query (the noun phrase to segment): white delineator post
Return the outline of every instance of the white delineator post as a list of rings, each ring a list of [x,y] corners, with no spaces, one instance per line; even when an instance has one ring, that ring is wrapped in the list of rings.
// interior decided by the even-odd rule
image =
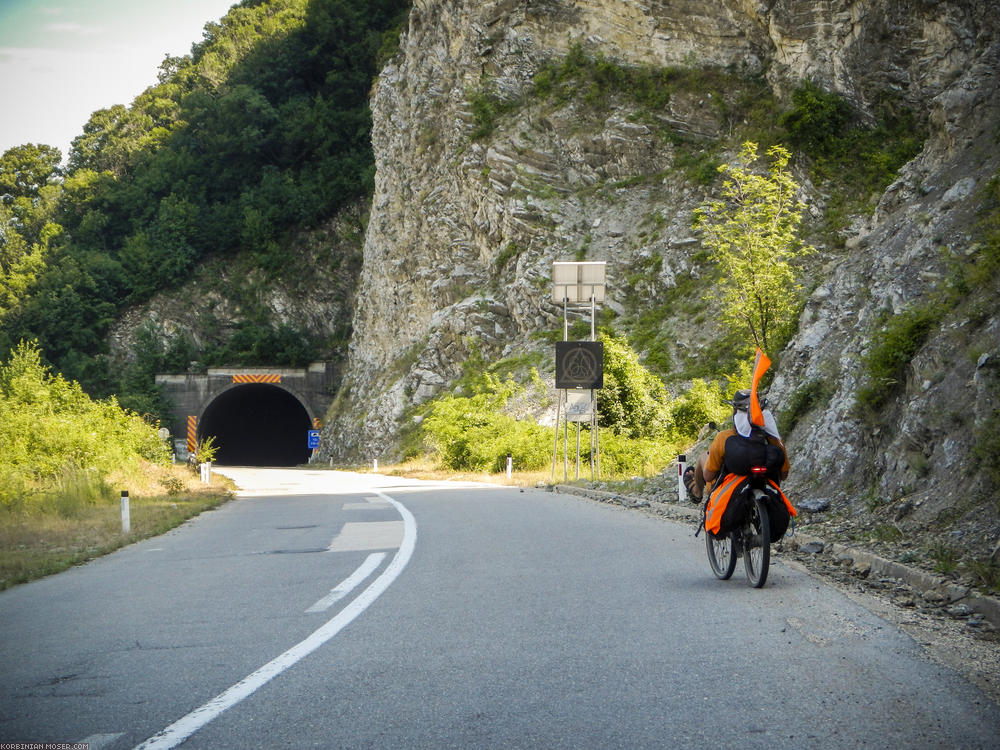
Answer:
[[[122,530],[123,534],[130,534],[130,503],[128,491],[123,490],[121,493],[121,508]]]
[[[678,456],[678,501],[682,503],[686,500],[686,489],[684,485],[683,478],[684,472],[686,468],[686,455],[682,454]]]
[[[506,457],[506,475],[508,480],[512,479],[512,456],[509,452]]]

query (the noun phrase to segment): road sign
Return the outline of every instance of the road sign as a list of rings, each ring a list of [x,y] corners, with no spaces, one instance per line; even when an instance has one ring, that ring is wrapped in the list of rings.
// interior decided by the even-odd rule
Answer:
[[[556,342],[556,381],[555,385],[557,389],[599,389],[603,387],[603,343],[583,341]]]
[[[309,430],[308,432],[307,447],[310,449],[317,449],[320,444],[320,430]]]

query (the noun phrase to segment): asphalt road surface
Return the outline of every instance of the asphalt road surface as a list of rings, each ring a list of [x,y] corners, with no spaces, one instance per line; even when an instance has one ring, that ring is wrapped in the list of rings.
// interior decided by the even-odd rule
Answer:
[[[237,499],[174,530],[65,573],[0,593],[0,742],[87,742],[92,750],[310,748],[894,748],[1000,748],[1000,707],[955,673],[924,658],[918,644],[887,622],[806,574],[775,562],[765,589],[747,587],[740,566],[731,581],[717,581],[710,572],[702,540],[679,524],[565,495],[505,487],[407,480],[330,471],[228,469],[243,490]]]

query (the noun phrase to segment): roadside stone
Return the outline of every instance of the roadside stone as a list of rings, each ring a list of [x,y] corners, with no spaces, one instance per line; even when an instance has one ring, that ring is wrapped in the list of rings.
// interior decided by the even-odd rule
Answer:
[[[871,564],[866,561],[854,563],[851,571],[853,575],[863,578],[867,578],[871,572]]]
[[[829,509],[831,502],[829,498],[809,498],[797,501],[798,508],[811,513],[820,512]]]
[[[956,604],[947,607],[945,611],[953,618],[958,619],[966,618],[973,614],[973,610],[968,605],[962,604]]]
[[[800,551],[807,554],[818,554],[823,552],[825,548],[823,541],[810,541],[803,544],[799,547]]]
[[[931,589],[923,592],[922,596],[923,600],[931,604],[939,605],[943,604],[946,598],[941,592]]]

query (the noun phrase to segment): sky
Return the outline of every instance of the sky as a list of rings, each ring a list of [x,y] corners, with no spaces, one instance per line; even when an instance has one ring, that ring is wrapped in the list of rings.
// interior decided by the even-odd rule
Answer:
[[[58,147],[66,159],[72,139],[79,135],[93,112],[119,103],[127,106],[147,87],[156,83],[159,65],[166,55],[181,56],[190,53],[192,44],[202,41],[205,23],[221,19],[238,0],[0,0],[0,154],[17,144],[40,143]]]

